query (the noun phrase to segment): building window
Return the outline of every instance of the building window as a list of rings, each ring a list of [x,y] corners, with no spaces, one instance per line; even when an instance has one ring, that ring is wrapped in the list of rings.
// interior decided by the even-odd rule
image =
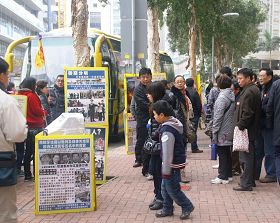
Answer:
[[[90,12],[90,28],[94,28],[101,29],[101,13],[99,12]]]

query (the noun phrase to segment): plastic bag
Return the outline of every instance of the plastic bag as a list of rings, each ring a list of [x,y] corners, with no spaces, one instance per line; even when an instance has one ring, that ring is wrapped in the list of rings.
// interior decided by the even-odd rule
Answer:
[[[84,134],[85,132],[85,125],[84,118],[83,114],[79,113],[63,113],[49,125],[46,127],[44,131],[46,131],[48,135],[69,135]]]
[[[242,131],[243,130],[238,130],[240,129],[236,126],[234,130],[233,143],[233,151],[248,152],[249,152],[249,143],[248,130],[246,129]]]

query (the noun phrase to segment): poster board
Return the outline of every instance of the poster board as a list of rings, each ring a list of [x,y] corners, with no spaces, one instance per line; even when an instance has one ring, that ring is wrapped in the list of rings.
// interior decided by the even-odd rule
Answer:
[[[137,85],[139,84],[139,79],[136,77],[139,75],[133,74],[125,74],[124,76],[124,80],[125,110],[124,118],[125,126],[125,143],[126,151],[128,155],[133,154],[135,153],[136,133],[136,121],[130,111],[130,106],[133,95],[134,90]]]
[[[56,135],[44,136],[41,134],[37,134],[35,140],[35,214],[48,214],[74,212],[91,211],[96,209],[96,192],[94,168],[94,151],[91,149],[93,145],[93,135]]]
[[[104,136],[104,140],[105,144],[102,150],[98,149],[96,159],[97,163],[94,164],[98,167],[96,174],[97,179],[96,180],[96,184],[102,184],[106,182],[106,172],[108,144],[109,121],[108,117],[109,111],[109,99],[108,68],[102,67],[65,67],[64,70],[65,79],[64,77],[65,95],[65,112],[75,112],[82,113],[84,117],[85,121],[85,126],[88,133],[92,134],[95,129],[101,129],[101,132]],[[100,169],[100,161],[104,165]],[[92,147],[92,151],[97,148]],[[96,138],[98,136],[95,134]]]
[[[82,113],[85,119],[85,123],[87,127],[101,125],[108,125],[108,69],[100,67],[101,68],[83,67],[65,67],[65,84],[64,82],[65,90],[65,112],[76,113]]]
[[[95,174],[96,184],[102,184],[106,182],[106,175],[108,151],[108,127],[104,126],[99,126],[101,127],[87,127],[86,129],[86,133],[89,134],[93,134],[94,138],[94,144],[92,148],[94,152],[95,166]]]
[[[23,95],[9,95],[13,97],[17,100],[17,101],[19,105],[20,110],[24,116],[25,118],[27,115],[27,96]]]

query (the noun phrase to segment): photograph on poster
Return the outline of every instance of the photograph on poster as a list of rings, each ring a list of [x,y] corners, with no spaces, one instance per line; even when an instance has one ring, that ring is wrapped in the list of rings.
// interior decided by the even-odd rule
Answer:
[[[37,181],[38,193],[38,211],[48,211],[67,210],[74,209],[91,208],[91,197],[93,196],[91,190],[93,182],[90,177],[92,172],[91,157],[90,149],[91,150],[90,138],[82,139],[76,139],[38,140],[38,152],[37,156],[39,161],[37,165],[38,169],[38,177]]]
[[[84,117],[86,124],[101,124],[106,122],[106,86],[105,71],[86,70],[82,71],[72,70],[66,70],[67,78],[67,91],[66,95],[67,103],[67,112],[72,113],[82,113]]]
[[[92,128],[86,128],[86,133],[89,134],[93,134],[94,136],[94,145],[95,165],[95,170],[96,180],[99,181],[103,181],[106,177],[105,169],[106,161],[105,159],[106,155],[106,149],[107,151],[106,144],[106,128],[98,127],[94,127],[96,128],[90,127]]]
[[[140,80],[136,78],[138,77],[128,77],[126,78],[127,88],[127,113],[130,113],[130,106],[131,102],[134,92],[135,87],[139,84]]]

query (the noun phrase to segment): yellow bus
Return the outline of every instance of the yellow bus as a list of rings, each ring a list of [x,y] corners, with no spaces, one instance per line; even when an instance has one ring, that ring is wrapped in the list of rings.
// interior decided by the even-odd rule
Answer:
[[[38,50],[38,36],[30,36],[12,42],[8,47],[5,57],[10,66],[10,72],[12,72],[14,63],[13,58],[13,51],[15,47],[23,43],[27,44],[26,52],[23,61],[21,75],[21,79],[30,76],[40,79],[47,80],[50,84],[51,87],[58,74],[63,74],[65,66],[74,66],[74,55],[72,31],[72,28],[62,28],[41,34],[42,45],[44,53],[45,61],[44,67],[38,71],[35,66],[35,57]],[[97,29],[88,29],[88,44],[90,48],[90,67],[109,67],[109,140],[112,141],[119,138],[123,135],[124,129],[123,114],[124,106],[123,75],[120,71],[121,47],[121,41],[120,37],[107,34]],[[172,61],[168,54],[161,52],[161,67],[162,72],[166,72],[169,80],[173,79],[174,75],[174,70]]]

